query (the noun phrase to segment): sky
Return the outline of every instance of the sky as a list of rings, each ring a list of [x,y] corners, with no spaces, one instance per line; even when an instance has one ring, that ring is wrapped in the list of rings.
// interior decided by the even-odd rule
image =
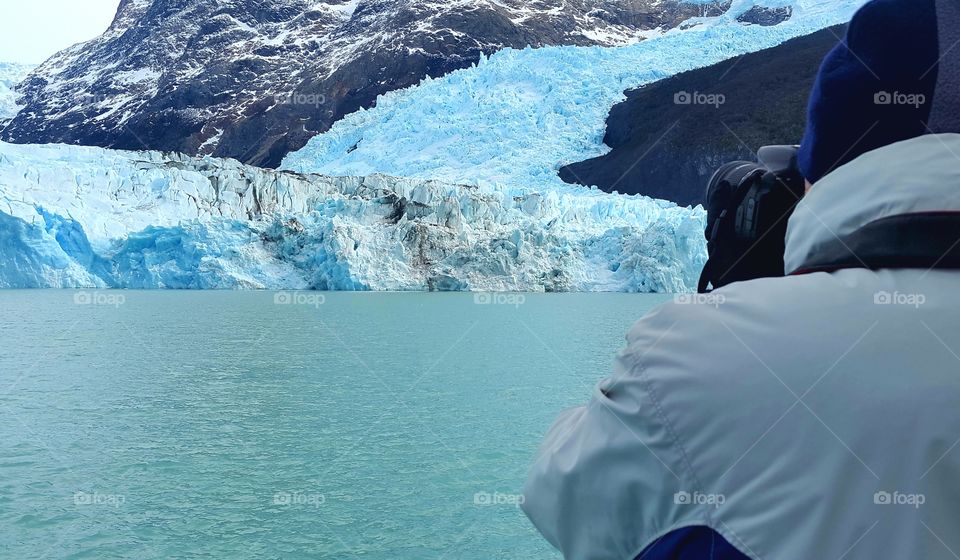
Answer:
[[[0,62],[11,62],[39,64],[55,53],[76,43],[92,39],[106,30],[115,15],[120,0],[0,0],[0,12],[4,30],[0,34]]]

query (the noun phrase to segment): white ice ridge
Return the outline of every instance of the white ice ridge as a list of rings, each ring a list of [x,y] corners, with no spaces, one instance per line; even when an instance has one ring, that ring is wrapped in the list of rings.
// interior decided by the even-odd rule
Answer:
[[[693,289],[705,257],[703,211],[643,197],[611,195],[588,189],[543,189],[535,187],[469,186],[380,175],[338,178],[263,170],[216,158],[57,145],[30,146],[0,143],[0,287],[114,287],[118,288],[404,290],[683,292]]]
[[[735,0],[723,16],[690,19],[675,30],[634,45],[615,48],[585,47],[556,47],[499,51],[473,68],[458,71],[438,79],[427,79],[418,86],[380,96],[374,109],[357,111],[336,123],[329,131],[312,139],[304,148],[287,156],[282,166],[287,169],[331,175],[366,175],[376,173],[476,185],[509,184],[541,188],[564,188],[556,172],[563,165],[603,155],[609,149],[602,144],[608,110],[623,98],[623,91],[675,74],[774,46],[792,38],[848,21],[864,0]],[[767,8],[792,7],[791,19],[775,26],[745,25],[736,19],[755,5]]]

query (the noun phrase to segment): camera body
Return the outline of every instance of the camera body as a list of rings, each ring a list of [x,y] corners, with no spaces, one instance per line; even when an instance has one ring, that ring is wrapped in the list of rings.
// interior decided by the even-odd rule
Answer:
[[[798,146],[767,146],[758,151],[758,162],[736,161],[725,164],[715,173],[708,184],[706,193],[707,221],[706,235],[709,258],[702,274],[698,288],[701,293],[735,282],[767,277],[780,277],[784,275],[784,257],[786,230],[789,218],[805,192],[805,182],[797,163]]]

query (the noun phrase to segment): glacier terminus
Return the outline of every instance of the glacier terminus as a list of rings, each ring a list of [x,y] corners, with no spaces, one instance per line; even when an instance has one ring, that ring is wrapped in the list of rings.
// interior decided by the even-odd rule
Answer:
[[[580,291],[681,292],[693,289],[704,261],[703,212],[648,198],[612,195],[580,187],[544,189],[496,186],[468,186],[380,175],[338,178],[261,169],[225,159],[59,145],[27,146],[0,143],[0,287],[230,289]]]

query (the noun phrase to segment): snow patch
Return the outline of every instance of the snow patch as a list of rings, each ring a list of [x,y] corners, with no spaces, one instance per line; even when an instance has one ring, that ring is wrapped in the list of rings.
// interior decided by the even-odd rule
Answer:
[[[21,108],[16,102],[18,95],[15,90],[16,87],[36,66],[11,63],[4,63],[0,62],[0,128],[2,128],[3,121],[13,118]]]

